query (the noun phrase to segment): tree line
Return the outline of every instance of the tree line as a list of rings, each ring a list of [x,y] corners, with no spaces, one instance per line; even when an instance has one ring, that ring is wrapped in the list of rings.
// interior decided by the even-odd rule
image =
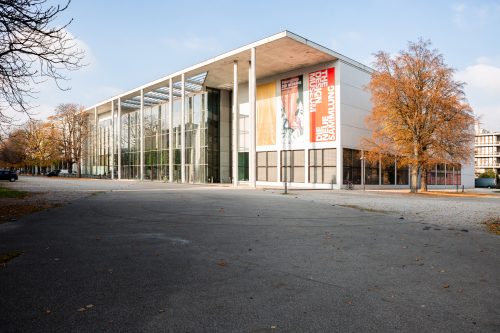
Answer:
[[[10,131],[5,139],[0,142],[0,163],[3,168],[20,169],[26,173],[35,174],[44,173],[49,170],[63,168],[67,169],[71,172],[76,171],[78,177],[81,177],[82,167],[82,162],[90,136],[90,132],[88,115],[83,113],[83,107],[76,104],[68,103],[57,105],[54,114],[45,121],[30,119],[24,124]]]

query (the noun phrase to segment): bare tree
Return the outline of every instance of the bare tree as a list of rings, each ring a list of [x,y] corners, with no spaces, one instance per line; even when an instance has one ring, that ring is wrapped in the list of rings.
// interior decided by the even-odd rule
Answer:
[[[59,84],[68,79],[64,72],[81,69],[84,51],[77,48],[75,41],[66,29],[73,19],[61,26],[54,24],[55,20],[60,13],[67,9],[71,0],[62,5],[48,5],[46,0],[0,0],[0,124],[12,123],[13,117],[5,112],[6,106],[17,112],[29,114],[31,108],[30,101],[36,94],[35,85],[49,79],[53,79],[61,90],[67,90]]]
[[[84,107],[73,103],[59,104],[55,109],[56,114],[50,118],[54,127],[58,129],[59,136],[57,138],[63,159],[68,165],[68,169],[72,172],[73,164],[77,163],[77,176],[81,178],[81,166],[83,157],[85,153],[85,147],[87,147],[87,141],[89,138],[89,120],[88,115],[83,112]]]
[[[442,55],[435,50],[429,50],[430,42],[420,40],[418,43],[409,43],[408,49],[392,57],[384,52],[377,53],[374,65],[376,70],[373,74],[368,87],[371,93],[373,107],[366,124],[372,131],[372,137],[365,139],[365,148],[369,151],[367,158],[377,161],[381,156],[397,156],[399,165],[403,166],[407,165],[411,166],[412,192],[416,192],[418,175],[421,174],[421,188],[424,192],[427,188],[426,178],[427,172],[433,165],[440,163],[456,163],[469,162],[472,156],[474,116],[463,91],[464,83],[455,81],[453,77],[454,70],[446,65]]]

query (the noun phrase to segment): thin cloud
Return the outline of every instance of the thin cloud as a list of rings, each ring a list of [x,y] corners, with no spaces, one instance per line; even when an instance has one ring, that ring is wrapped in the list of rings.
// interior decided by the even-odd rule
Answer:
[[[462,29],[468,29],[474,26],[484,27],[488,22],[497,21],[497,16],[500,12],[500,5],[496,4],[477,4],[479,5],[471,4],[457,3],[451,7],[451,21],[458,27]]]
[[[479,62],[464,69],[456,73],[455,78],[466,83],[465,90],[466,95],[473,109],[475,114],[481,118],[482,126],[487,129],[496,131],[500,131],[500,101],[498,97],[500,94],[500,67],[487,63],[483,63],[490,58],[481,57]]]
[[[490,94],[496,94],[496,96],[500,96],[500,67],[496,67],[488,64],[479,63],[474,65],[466,67],[465,70],[461,71],[457,73],[457,77],[461,80],[465,82],[472,87],[480,89],[485,93]]]
[[[452,7],[453,13],[453,19],[452,19],[455,24],[459,26],[463,25],[464,17],[464,12],[466,8],[466,5],[462,3],[458,4],[456,4]]]
[[[192,36],[180,37],[168,37],[163,40],[163,44],[168,47],[177,50],[192,50],[214,51],[219,49],[219,45],[215,39],[210,37],[202,37],[191,35]]]

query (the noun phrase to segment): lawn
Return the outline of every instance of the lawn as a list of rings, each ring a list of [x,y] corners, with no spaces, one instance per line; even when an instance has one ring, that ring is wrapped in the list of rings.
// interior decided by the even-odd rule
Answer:
[[[15,190],[1,186],[0,187],[0,198],[11,198],[22,199],[28,196],[28,192]]]

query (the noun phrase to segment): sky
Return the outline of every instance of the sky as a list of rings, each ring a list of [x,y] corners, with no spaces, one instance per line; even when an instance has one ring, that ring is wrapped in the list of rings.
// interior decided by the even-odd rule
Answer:
[[[433,47],[443,54],[446,63],[456,70],[455,78],[466,83],[465,92],[469,102],[485,129],[500,132],[500,0],[452,1],[443,0],[437,1],[376,0],[370,1],[320,1],[312,0],[300,1],[282,0],[222,1],[102,0],[73,0],[68,9],[59,15],[57,25],[74,18],[67,30],[76,40],[78,46],[85,50],[87,66],[76,72],[67,73],[72,79],[62,84],[72,90],[60,91],[51,80],[36,87],[39,92],[37,100],[33,101],[38,118],[42,119],[53,113],[56,105],[69,102],[90,106],[118,94],[198,63],[204,60],[285,30],[290,31],[367,65],[371,65],[374,53],[381,50],[394,54],[407,47],[408,41],[416,41],[420,38],[431,40]]]

